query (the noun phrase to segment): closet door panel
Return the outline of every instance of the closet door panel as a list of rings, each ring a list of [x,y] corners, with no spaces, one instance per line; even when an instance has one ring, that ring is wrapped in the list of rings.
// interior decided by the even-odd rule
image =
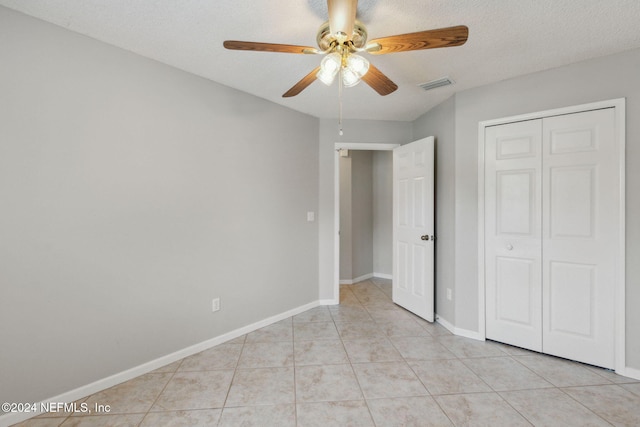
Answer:
[[[541,119],[486,128],[485,138],[485,218],[486,334],[487,338],[538,351],[542,351],[541,320],[541,137],[542,126]]]
[[[615,144],[614,109],[604,109],[543,119],[543,200],[543,293],[543,352],[607,368],[614,368],[614,300],[616,277],[616,261],[614,255],[617,251],[619,214],[618,152]]]

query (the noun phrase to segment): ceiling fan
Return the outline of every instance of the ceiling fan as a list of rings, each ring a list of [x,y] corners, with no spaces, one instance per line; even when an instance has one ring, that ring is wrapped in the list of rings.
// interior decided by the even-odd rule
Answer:
[[[327,0],[329,20],[320,27],[317,36],[318,48],[306,46],[228,40],[223,43],[225,48],[234,50],[258,51],[303,54],[316,54],[325,55],[320,65],[304,77],[283,95],[283,97],[296,96],[317,79],[330,86],[338,74],[340,83],[346,87],[355,86],[361,79],[382,96],[390,94],[398,88],[396,84],[358,53],[369,53],[375,55],[426,49],[459,46],[465,43],[468,37],[468,28],[464,25],[379,38],[367,42],[367,31],[364,25],[356,19],[357,0]]]

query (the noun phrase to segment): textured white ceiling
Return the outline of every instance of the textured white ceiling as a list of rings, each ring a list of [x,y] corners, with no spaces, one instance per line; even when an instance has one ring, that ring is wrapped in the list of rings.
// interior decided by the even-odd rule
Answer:
[[[366,25],[371,38],[458,25],[469,26],[469,41],[461,47],[399,53],[380,56],[367,55],[372,63],[398,84],[399,90],[383,98],[363,83],[343,91],[344,118],[411,121],[458,91],[582,60],[640,47],[640,0],[359,0],[358,17]],[[338,110],[338,86],[327,87],[317,81],[296,97],[284,99],[281,95],[317,65],[322,56],[230,51],[222,48],[222,41],[230,39],[315,46],[316,30],[328,18],[325,0],[32,0],[0,0],[0,4],[77,32],[311,115],[323,118],[336,118]],[[425,92],[416,85],[447,75],[455,81],[454,85]]]

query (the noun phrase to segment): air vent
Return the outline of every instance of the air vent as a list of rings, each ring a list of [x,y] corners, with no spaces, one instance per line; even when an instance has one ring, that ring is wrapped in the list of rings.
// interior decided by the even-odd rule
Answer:
[[[455,82],[448,77],[444,77],[439,79],[438,79],[428,82],[421,84],[419,84],[419,88],[420,87],[425,90],[425,91],[434,89],[440,87],[450,85],[454,83]]]

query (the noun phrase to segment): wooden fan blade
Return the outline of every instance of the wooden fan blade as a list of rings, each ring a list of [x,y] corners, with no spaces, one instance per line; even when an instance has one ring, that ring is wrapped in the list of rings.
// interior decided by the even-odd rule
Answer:
[[[372,54],[384,54],[416,50],[458,46],[463,44],[467,41],[468,35],[468,29],[465,25],[439,29],[386,37],[375,39],[370,41],[366,46],[371,46],[376,44],[380,45],[380,49],[372,48],[369,52]]]
[[[304,77],[284,94],[281,96],[285,97],[292,97],[297,95],[305,89],[312,83],[316,80],[316,76],[321,67],[318,66],[312,71]]]
[[[347,39],[351,39],[353,32],[357,8],[357,0],[327,0],[330,30],[331,34],[336,35],[341,32],[346,35]]]
[[[368,71],[361,79],[381,95],[385,96],[397,90],[398,86],[385,75],[381,71],[371,64],[370,65]]]
[[[287,53],[302,54],[309,54],[320,53],[316,48],[303,46],[280,44],[267,43],[227,40],[223,42],[223,46],[228,49],[233,50],[258,51]]]

